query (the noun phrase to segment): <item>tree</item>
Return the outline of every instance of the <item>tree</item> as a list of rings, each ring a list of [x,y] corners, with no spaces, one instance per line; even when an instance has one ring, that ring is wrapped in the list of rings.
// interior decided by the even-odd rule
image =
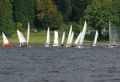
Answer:
[[[53,29],[59,29],[63,19],[62,20],[62,15],[61,14],[58,10],[56,6],[52,1],[53,0],[37,0],[37,20],[41,23],[42,27],[46,28],[49,27]]]
[[[5,32],[7,34],[11,34],[12,33],[16,30],[15,25],[13,20],[12,11],[12,5],[10,0],[1,0],[0,5],[0,32]]]
[[[61,13],[63,16],[65,22],[69,22],[70,20],[70,18],[72,10],[72,6],[71,3],[72,5],[72,0],[53,0],[55,3],[58,9]]]
[[[35,13],[35,0],[13,0],[13,10],[14,20],[18,22],[23,24],[23,27],[27,27],[27,26],[28,20],[33,28],[34,27]]]
[[[70,16],[71,20],[72,21],[78,22],[81,18],[82,19],[85,13],[84,12],[84,11],[86,8],[88,4],[90,4],[91,1],[89,0],[73,0],[72,3],[72,7],[71,18]]]
[[[120,0],[114,0],[113,3],[113,7],[116,11],[117,19],[119,19],[115,21],[117,21],[116,27],[117,26],[119,33],[120,31],[120,4],[119,6]]]
[[[101,31],[102,29],[107,27],[108,29],[108,26],[109,20],[113,22],[117,22],[116,19],[117,21],[117,16],[115,12],[116,11],[113,7],[112,5],[113,1],[111,0],[93,0],[92,4],[87,6],[87,9],[85,10],[86,14],[85,18],[93,28],[98,30],[99,32],[100,37],[101,35]]]

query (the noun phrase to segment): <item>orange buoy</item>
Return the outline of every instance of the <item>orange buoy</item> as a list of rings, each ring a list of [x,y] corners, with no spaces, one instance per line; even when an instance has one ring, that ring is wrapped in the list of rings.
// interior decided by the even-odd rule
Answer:
[[[9,43],[7,44],[3,44],[3,46],[8,47],[12,46],[13,45]]]

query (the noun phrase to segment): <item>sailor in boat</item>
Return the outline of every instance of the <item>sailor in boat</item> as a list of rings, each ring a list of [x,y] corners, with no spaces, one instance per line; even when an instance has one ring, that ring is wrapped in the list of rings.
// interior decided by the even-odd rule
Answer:
[[[50,47],[51,45],[47,43],[45,45],[46,47]]]
[[[61,47],[65,46],[63,42],[65,41],[61,42],[60,46],[63,46]]]
[[[22,47],[31,48],[31,46],[29,44],[28,46],[26,42],[23,42],[22,44],[21,42],[19,46]]]
[[[91,47],[95,47],[97,45],[95,44],[90,44]]]
[[[64,46],[64,44],[61,44],[61,46]]]
[[[95,47],[97,45],[93,44],[89,44],[90,47]]]
[[[27,47],[27,46],[26,42],[22,42],[22,44],[21,42],[19,46],[22,47]]]
[[[78,46],[78,44],[75,44],[75,43],[71,45],[74,47]]]
[[[71,44],[70,47],[74,47],[78,45],[75,44]]]
[[[108,43],[107,46],[107,47],[112,48],[116,45],[112,45]]]
[[[22,43],[18,46],[22,47],[31,48],[31,46],[30,46],[25,43]]]

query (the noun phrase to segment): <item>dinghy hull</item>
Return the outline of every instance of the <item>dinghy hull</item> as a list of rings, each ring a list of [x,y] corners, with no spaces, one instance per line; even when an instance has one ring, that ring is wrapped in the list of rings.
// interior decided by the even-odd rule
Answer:
[[[12,44],[3,44],[4,47],[8,47],[12,46]]]

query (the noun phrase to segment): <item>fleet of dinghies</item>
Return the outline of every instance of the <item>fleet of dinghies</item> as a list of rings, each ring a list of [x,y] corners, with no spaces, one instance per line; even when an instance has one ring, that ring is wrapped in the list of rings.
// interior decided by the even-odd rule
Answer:
[[[61,44],[59,41],[59,34],[57,30],[54,31],[54,40],[52,46],[58,46],[72,47],[83,48],[83,44],[87,29],[87,22],[85,21],[82,31],[81,31],[74,42],[73,43],[74,33],[72,29],[72,24],[71,26],[67,37],[66,44],[65,44],[64,40],[65,42],[65,33],[64,31],[61,39]],[[18,38],[19,42],[19,46],[22,47],[28,47],[30,39],[30,24],[28,21],[28,26],[27,35],[26,39],[23,34],[18,30],[17,31]],[[49,26],[47,30],[46,42],[45,46],[48,47],[50,47],[51,46],[50,39],[50,31]],[[12,46],[12,45],[9,41],[4,33],[2,31],[3,42],[3,46]],[[98,38],[99,35],[97,30],[96,29],[95,34],[94,40],[92,46],[96,46]],[[110,30],[110,25],[109,28]]]

